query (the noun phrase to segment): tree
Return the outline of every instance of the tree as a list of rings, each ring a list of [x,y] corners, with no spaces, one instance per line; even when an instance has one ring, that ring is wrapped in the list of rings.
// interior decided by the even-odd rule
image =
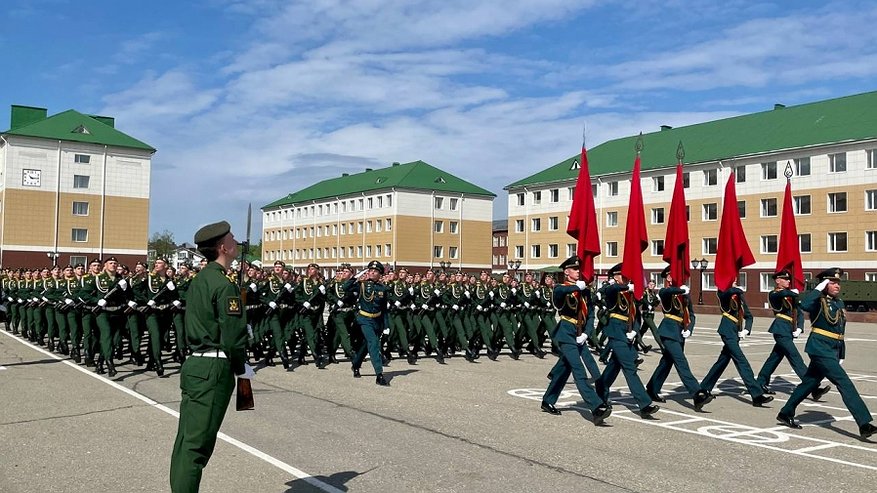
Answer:
[[[261,258],[262,243],[260,239],[259,243],[255,244],[251,244],[249,250],[249,255],[256,258],[261,259]]]
[[[162,257],[167,258],[171,256],[176,248],[173,235],[170,231],[165,230],[160,233],[158,232],[153,233],[149,240],[148,247],[150,254],[156,257]]]

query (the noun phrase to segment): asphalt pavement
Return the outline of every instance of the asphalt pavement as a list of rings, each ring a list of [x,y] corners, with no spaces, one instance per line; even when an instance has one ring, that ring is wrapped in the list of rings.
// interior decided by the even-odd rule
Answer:
[[[548,381],[546,375],[557,358],[526,355],[514,362],[507,351],[495,362],[483,357],[471,364],[456,356],[443,365],[423,357],[415,366],[397,358],[384,370],[391,387],[376,386],[370,364],[365,362],[362,379],[354,379],[347,361],[319,371],[313,364],[284,371],[281,367],[259,368],[254,383],[256,410],[243,412],[228,409],[217,448],[204,474],[201,491],[222,492],[449,492],[564,491],[709,492],[821,490],[873,492],[877,471],[877,442],[859,440],[858,430],[835,389],[818,402],[806,401],[797,411],[803,430],[791,430],[778,424],[774,416],[798,380],[785,361],[774,376],[775,401],[762,408],[753,407],[733,364],[727,369],[717,389],[717,398],[698,414],[673,371],[663,392],[669,400],[651,420],[639,416],[621,375],[613,388],[614,413],[601,428],[593,426],[571,381],[558,402],[561,417],[540,412],[539,403]],[[112,381],[4,331],[0,337],[0,492],[168,491],[169,462],[177,425],[179,366],[168,361],[163,379],[129,364],[118,365],[119,373]],[[844,365],[873,414],[877,409],[877,327],[852,323],[847,326],[847,358]],[[721,349],[716,316],[703,315],[685,350],[696,378],[703,378]],[[756,319],[753,335],[741,344],[756,374],[773,345],[768,319]],[[645,355],[639,374],[645,383],[661,356],[653,352]],[[805,337],[797,341],[802,353]]]

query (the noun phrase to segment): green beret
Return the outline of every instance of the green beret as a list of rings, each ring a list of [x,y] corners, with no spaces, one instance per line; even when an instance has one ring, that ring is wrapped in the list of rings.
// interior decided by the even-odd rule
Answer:
[[[231,228],[230,224],[226,221],[220,221],[220,222],[209,224],[201,228],[195,233],[194,242],[199,245],[206,244],[223,237],[230,232]]]

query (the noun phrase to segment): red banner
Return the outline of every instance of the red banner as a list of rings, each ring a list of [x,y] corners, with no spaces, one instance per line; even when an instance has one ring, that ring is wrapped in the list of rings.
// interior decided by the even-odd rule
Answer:
[[[804,290],[804,281],[800,249],[792,199],[790,180],[787,180],[784,197],[780,236],[779,240],[777,260],[775,272],[785,269],[791,273],[793,278],[792,287],[800,290]]]
[[[735,174],[732,170],[726,186],[716,257],[715,274],[715,284],[718,289],[723,291],[729,289],[736,280],[740,270],[744,267],[753,264],[755,260],[746,239],[745,233],[742,227],[737,201],[735,182]]]
[[[631,182],[631,190],[627,215],[622,272],[635,286],[634,292],[635,298],[641,298],[645,287],[645,283],[642,260],[642,253],[648,246],[648,237],[644,214],[640,174],[641,163],[640,156],[636,155]]]
[[[601,249],[592,187],[586,150],[583,145],[581,153],[580,168],[575,190],[566,233],[578,240],[577,247],[577,254],[581,260],[582,265],[581,270],[583,280],[590,282],[594,277],[594,257],[601,255]]]
[[[683,174],[683,165],[679,163],[676,170],[676,181],[667,223],[667,230],[664,245],[663,259],[670,265],[670,274],[676,286],[687,284],[690,277],[690,241],[688,227],[686,202],[684,193]]]

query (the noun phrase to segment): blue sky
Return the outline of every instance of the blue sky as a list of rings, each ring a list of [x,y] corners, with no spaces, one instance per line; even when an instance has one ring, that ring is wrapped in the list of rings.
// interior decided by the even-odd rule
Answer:
[[[502,187],[578,153],[583,123],[587,123],[589,148],[611,138],[657,130],[662,123],[677,126],[770,109],[774,103],[795,104],[877,90],[877,4],[866,1],[811,2],[689,1],[506,0],[312,1],[232,0],[125,2],[114,1],[6,0],[0,19],[0,45],[3,67],[0,78],[0,116],[13,104],[47,107],[50,115],[70,109],[116,117],[117,128],[158,148],[153,163],[150,232],[170,230],[178,241],[189,241],[199,225],[225,218],[241,233],[247,202],[257,207],[323,179],[392,163],[423,160],[497,193],[495,217],[505,217],[506,197]]]

